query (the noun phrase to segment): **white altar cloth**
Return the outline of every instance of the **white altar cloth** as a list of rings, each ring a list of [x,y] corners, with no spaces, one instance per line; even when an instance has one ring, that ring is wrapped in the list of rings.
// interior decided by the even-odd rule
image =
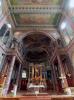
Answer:
[[[28,88],[45,88],[45,86],[43,85],[35,85],[31,83],[32,84],[29,84]]]

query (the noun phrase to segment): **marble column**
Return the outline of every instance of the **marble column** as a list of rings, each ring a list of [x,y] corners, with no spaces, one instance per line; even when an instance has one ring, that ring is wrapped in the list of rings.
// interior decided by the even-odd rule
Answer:
[[[53,80],[54,91],[58,93],[59,92],[57,79],[55,70],[54,66],[55,67],[53,63],[50,65],[52,65],[51,68],[52,72],[52,76]]]
[[[20,91],[21,85],[22,76],[21,78],[22,74],[22,67],[24,66],[20,65],[21,66],[20,70],[21,68],[19,75],[20,73],[19,78],[18,87],[18,91]]]
[[[34,66],[32,66],[32,80],[34,77]]]
[[[14,90],[14,96],[16,96],[17,90],[19,84],[20,74],[21,69],[21,65],[20,63],[17,75],[16,83],[13,90]]]
[[[30,73],[30,65],[29,68],[29,75],[28,82],[29,84],[31,80]]]
[[[36,78],[36,68],[37,66],[35,64],[35,77],[33,78]]]
[[[64,93],[69,94],[71,94],[71,92],[68,86],[68,84],[64,70],[62,62],[59,55],[57,55],[58,64],[60,75],[59,79],[61,80],[62,88],[64,91]]]
[[[4,34],[2,38],[2,43],[7,33],[8,29],[7,29]]]
[[[40,77],[42,83],[42,67],[41,65],[40,72]]]
[[[9,66],[10,66],[7,77],[6,76],[5,86],[4,84],[3,94],[4,96],[7,95],[7,94],[9,87],[11,79],[11,77],[14,66],[16,58],[16,56],[14,56],[13,55],[12,60]]]
[[[1,65],[1,72],[0,73],[4,75],[6,74],[5,69],[7,69],[7,59],[6,55],[3,54],[3,57]]]

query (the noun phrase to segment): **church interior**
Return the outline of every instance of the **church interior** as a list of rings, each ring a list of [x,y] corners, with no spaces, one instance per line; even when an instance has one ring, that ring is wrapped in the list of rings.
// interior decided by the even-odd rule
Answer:
[[[0,0],[0,100],[74,100],[74,0]]]

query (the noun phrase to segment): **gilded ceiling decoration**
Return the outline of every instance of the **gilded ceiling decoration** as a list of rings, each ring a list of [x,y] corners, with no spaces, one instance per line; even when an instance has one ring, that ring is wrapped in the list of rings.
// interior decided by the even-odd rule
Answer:
[[[61,4],[62,2],[62,0],[10,0],[12,4],[26,4],[24,3],[29,4],[53,4],[51,5]]]
[[[43,15],[45,16],[38,14],[31,14],[33,15],[25,14],[14,14],[17,24],[19,24],[19,26],[23,25],[21,26],[30,25],[39,25],[37,24],[42,25],[44,24],[49,25],[53,24],[56,25],[57,24],[57,20],[59,16],[54,14],[47,16],[49,15]],[[19,19],[20,19],[20,20],[19,21]]]
[[[11,16],[14,22],[15,26],[19,28],[19,27],[25,29],[30,29],[28,28],[33,29],[31,28],[38,29],[49,29],[50,26],[54,26],[53,27],[57,26],[58,23],[60,19],[62,14],[62,10],[61,6],[63,2],[63,0],[6,0],[10,2],[9,4],[9,8]]]

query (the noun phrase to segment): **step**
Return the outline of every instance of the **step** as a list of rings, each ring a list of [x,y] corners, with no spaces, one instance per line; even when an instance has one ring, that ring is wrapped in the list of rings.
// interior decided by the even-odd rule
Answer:
[[[72,94],[74,94],[74,87],[70,87],[71,93]]]
[[[49,95],[45,96],[26,96],[20,97],[22,96],[16,97],[0,97],[0,100],[74,100],[74,96],[62,95],[57,96],[59,95],[50,96],[52,95],[47,96]]]

